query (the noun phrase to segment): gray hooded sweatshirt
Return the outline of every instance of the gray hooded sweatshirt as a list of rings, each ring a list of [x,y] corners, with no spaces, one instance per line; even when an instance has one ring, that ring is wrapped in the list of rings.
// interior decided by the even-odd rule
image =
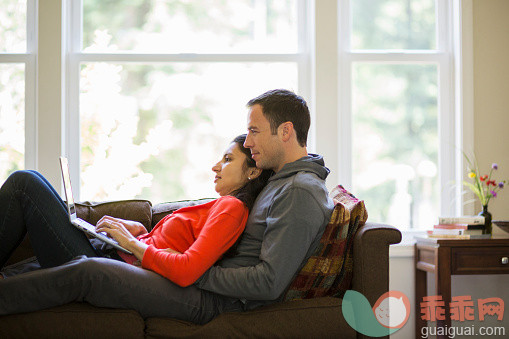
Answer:
[[[196,283],[202,289],[244,301],[246,310],[279,300],[283,293],[317,246],[326,226],[330,219],[334,205],[327,192],[324,181],[330,171],[324,166],[323,158],[319,155],[309,154],[309,155],[286,165],[277,173],[270,178],[268,183],[257,198],[248,219],[245,230],[239,242],[236,256],[222,259],[205,273]]]

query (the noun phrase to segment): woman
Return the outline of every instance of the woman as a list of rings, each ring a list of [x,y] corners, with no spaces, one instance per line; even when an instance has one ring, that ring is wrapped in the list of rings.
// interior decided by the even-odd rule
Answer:
[[[181,286],[186,286],[193,283],[234,244],[244,229],[248,214],[258,194],[264,187],[271,173],[257,168],[249,150],[243,147],[246,135],[240,135],[232,141],[221,159],[212,169],[216,174],[214,182],[216,191],[221,197],[208,203],[192,207],[183,208],[163,218],[149,234],[141,223],[105,216],[96,225],[97,231],[105,232],[122,246],[131,251],[133,255],[113,251],[97,241],[90,242],[83,233],[70,224],[65,205],[57,193],[41,174],[31,171],[19,171],[10,176],[0,190],[0,267],[2,267],[28,231],[35,253],[42,267],[52,267],[60,265],[79,255],[94,256],[106,256],[152,270]]]

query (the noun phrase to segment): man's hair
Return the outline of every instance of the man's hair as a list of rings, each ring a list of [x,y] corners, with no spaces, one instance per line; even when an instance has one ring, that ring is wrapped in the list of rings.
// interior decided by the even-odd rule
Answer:
[[[248,108],[257,104],[261,106],[265,118],[269,121],[271,128],[271,133],[275,135],[279,126],[283,123],[289,121],[293,123],[299,145],[303,147],[307,145],[307,138],[310,125],[310,113],[306,101],[301,97],[290,91],[283,89],[276,89],[264,93],[257,97],[250,100],[247,104]]]

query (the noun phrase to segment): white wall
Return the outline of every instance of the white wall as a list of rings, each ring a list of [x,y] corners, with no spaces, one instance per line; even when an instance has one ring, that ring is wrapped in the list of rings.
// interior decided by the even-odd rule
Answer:
[[[509,64],[508,60],[509,50],[509,0],[473,0],[474,70],[474,148],[480,167],[489,168],[492,162],[499,163],[499,168],[495,178],[509,180]],[[489,209],[493,214],[494,219],[509,220],[509,186],[497,198],[492,200],[489,205]]]
[[[403,292],[410,300],[412,306],[410,315],[408,320],[404,327],[397,332],[391,335],[391,338],[402,339],[414,338],[415,326],[415,314],[414,310],[415,306],[415,294],[414,283],[415,281],[413,268],[414,264],[413,249],[410,245],[405,247],[391,248],[390,255],[391,256],[389,265],[389,290],[395,290]],[[398,251],[394,251],[395,248]]]

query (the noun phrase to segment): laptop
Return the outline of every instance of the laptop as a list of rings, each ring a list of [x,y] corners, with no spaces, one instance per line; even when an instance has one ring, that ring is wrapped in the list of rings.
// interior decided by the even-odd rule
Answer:
[[[100,232],[96,232],[95,228],[96,227],[82,219],[78,218],[77,216],[72,190],[69,171],[68,159],[64,157],[60,157],[60,163],[62,174],[66,199],[67,207],[71,224],[87,234],[113,246],[114,247],[128,254],[132,254],[132,252],[124,248],[118,244],[118,242],[113,239],[108,237],[106,233]]]

